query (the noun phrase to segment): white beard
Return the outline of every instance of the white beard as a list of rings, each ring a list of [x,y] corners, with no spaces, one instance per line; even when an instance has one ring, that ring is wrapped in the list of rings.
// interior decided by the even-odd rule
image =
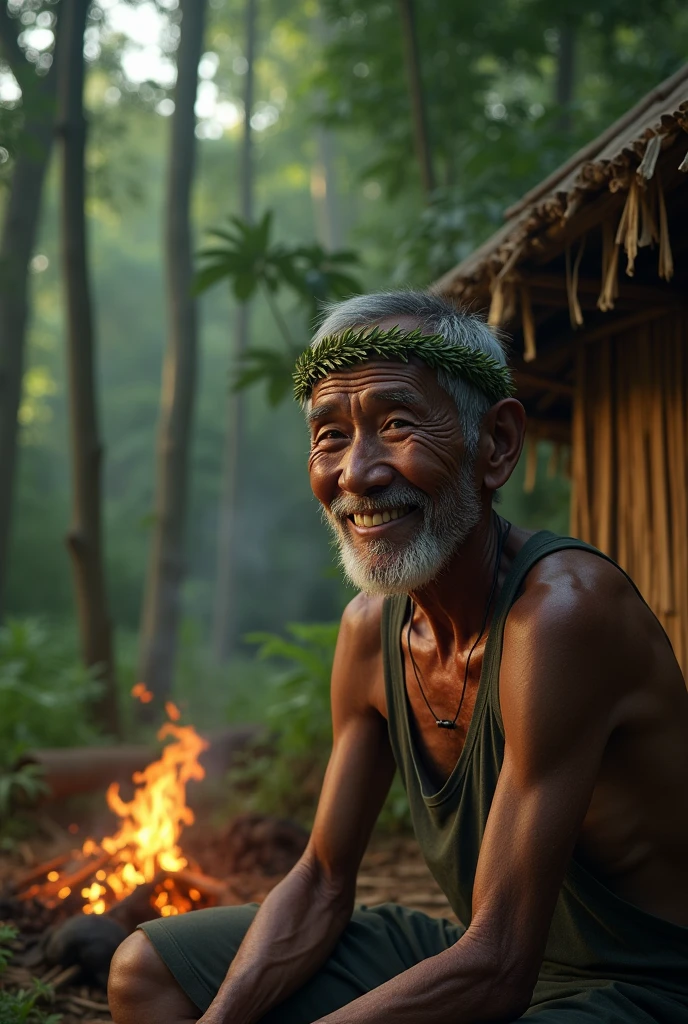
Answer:
[[[388,596],[407,593],[420,589],[440,575],[456,551],[465,541],[481,519],[482,510],[472,477],[472,465],[465,461],[458,476],[433,502],[423,491],[407,484],[392,485],[382,494],[371,497],[340,496],[333,501],[330,509],[323,509],[324,518],[334,534],[341,566],[353,586],[366,594]],[[356,513],[371,513],[405,505],[416,505],[423,515],[414,535],[402,545],[381,538],[355,545],[344,517]]]

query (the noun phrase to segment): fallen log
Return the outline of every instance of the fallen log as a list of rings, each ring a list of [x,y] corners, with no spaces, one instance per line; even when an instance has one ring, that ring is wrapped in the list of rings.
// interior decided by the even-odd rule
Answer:
[[[26,751],[16,764],[17,768],[29,764],[41,766],[47,789],[45,799],[59,800],[76,794],[106,789],[112,782],[128,782],[135,772],[142,770],[159,756],[159,748],[146,745],[123,745],[103,747],[49,748]],[[231,765],[234,754],[259,734],[256,726],[238,726],[207,733],[209,746],[199,759],[209,777],[222,775]]]

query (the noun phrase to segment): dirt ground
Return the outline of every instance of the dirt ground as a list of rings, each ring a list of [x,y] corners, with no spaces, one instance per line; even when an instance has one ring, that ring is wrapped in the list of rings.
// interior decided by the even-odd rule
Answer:
[[[305,835],[288,824],[270,821],[240,822],[238,827],[219,830],[193,829],[183,844],[186,852],[204,873],[230,882],[231,903],[261,901],[286,872],[297,856]],[[413,839],[374,835],[358,876],[357,901],[369,906],[384,902],[398,902],[431,915],[454,918],[449,905],[427,868]],[[41,977],[55,988],[54,1012],[63,1013],[62,1024],[104,1024],[111,1021],[104,991],[98,987],[82,984],[74,969],[40,967],[32,970],[20,965],[22,954],[30,940],[25,923],[16,948],[17,957],[0,977],[0,986],[25,989],[34,977]],[[21,874],[75,844],[74,838],[58,825],[43,829],[52,835],[18,845],[11,854],[0,856],[0,894]],[[49,918],[42,915],[33,922],[31,930],[40,932]],[[9,915],[0,902],[0,922]]]

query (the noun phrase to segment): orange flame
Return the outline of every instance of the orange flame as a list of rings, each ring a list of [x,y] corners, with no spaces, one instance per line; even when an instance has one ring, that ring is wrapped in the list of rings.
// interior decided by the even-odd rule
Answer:
[[[110,856],[106,872],[98,871],[95,882],[80,891],[85,901],[84,913],[103,914],[113,902],[129,895],[138,885],[153,881],[159,869],[171,872],[183,869],[188,865],[179,845],[179,839],[184,827],[193,823],[194,814],[186,804],[186,785],[189,780],[201,780],[206,773],[197,758],[209,746],[191,726],[179,726],[168,720],[159,730],[157,739],[164,740],[171,737],[175,740],[165,746],[159,759],[132,776],[136,789],[131,801],[122,800],[117,782],[111,784],[107,792],[107,803],[121,820],[120,829],[113,835],[105,838],[98,844],[92,839],[86,839],[81,852],[86,856],[103,851]],[[191,907],[177,906],[158,897],[156,904],[164,916],[178,913]],[[148,691],[143,684],[137,684],[132,693],[146,703]],[[181,717],[178,708],[170,702],[165,706],[169,717],[176,721]]]
[[[139,682],[132,687],[131,694],[134,698],[140,700],[140,702],[146,704],[151,702],[154,698],[154,694],[148,690],[146,686],[143,682]]]

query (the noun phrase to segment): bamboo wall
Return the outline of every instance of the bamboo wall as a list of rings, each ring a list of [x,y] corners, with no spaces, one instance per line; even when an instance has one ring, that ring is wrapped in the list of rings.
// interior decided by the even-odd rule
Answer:
[[[684,308],[590,345],[581,344],[577,354],[577,382],[573,421],[571,532],[611,555],[632,577],[666,629],[684,673],[688,679],[688,310]]]

